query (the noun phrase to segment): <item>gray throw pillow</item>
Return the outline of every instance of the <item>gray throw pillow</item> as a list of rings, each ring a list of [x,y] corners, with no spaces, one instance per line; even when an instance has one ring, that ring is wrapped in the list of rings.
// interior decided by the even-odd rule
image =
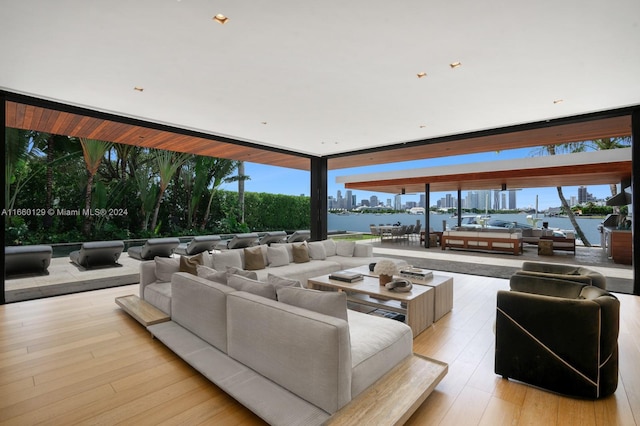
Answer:
[[[349,257],[353,257],[353,253],[355,248],[355,242],[353,241],[337,241],[336,244],[336,254],[340,256]]]
[[[287,249],[283,246],[279,246],[275,247],[268,247],[268,253],[269,265],[272,267],[285,266],[290,263],[289,256]]]
[[[172,274],[180,271],[180,264],[178,258],[168,258],[156,256],[154,259],[155,261],[155,274],[159,282],[170,282]]]
[[[269,299],[276,300],[276,294],[275,287],[269,283],[262,282],[234,274],[228,277],[227,285],[239,291],[243,291],[258,295]]]
[[[326,252],[324,244],[320,241],[317,241],[308,243],[309,257],[315,260],[326,260]]]
[[[288,286],[301,288],[302,286],[299,280],[296,280],[278,276],[272,274],[268,274],[267,282],[273,285],[277,289],[281,287],[288,287]]]
[[[292,287],[282,287],[277,290],[277,298],[280,302],[295,306],[348,321],[347,312],[347,300],[345,292],[338,292],[322,291]]]
[[[202,265],[197,265],[197,276],[208,280],[223,284],[227,284],[227,275],[226,271],[218,271],[212,268]]]

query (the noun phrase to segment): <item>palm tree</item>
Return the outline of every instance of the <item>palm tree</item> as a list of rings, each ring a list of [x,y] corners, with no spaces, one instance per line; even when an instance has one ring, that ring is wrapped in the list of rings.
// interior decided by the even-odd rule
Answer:
[[[239,223],[245,223],[245,187],[244,182],[245,184],[245,166],[244,161],[239,161],[237,170],[238,182],[238,198],[240,214]]]
[[[155,150],[154,157],[154,162],[157,168],[159,179],[159,190],[156,205],[153,214],[151,225],[151,229],[155,231],[157,223],[160,206],[165,192],[172,178],[179,168],[187,161],[190,156],[190,154],[172,152],[173,151]]]
[[[614,137],[610,138],[595,139],[591,141],[588,141],[584,144],[588,147],[595,150],[604,150],[631,147],[631,137]],[[610,186],[611,196],[617,195],[617,183],[611,183]]]
[[[204,230],[208,222],[211,209],[211,205],[217,188],[224,183],[227,183],[236,181],[240,178],[237,176],[229,177],[238,167],[238,161],[219,158],[212,158],[210,166],[210,172],[212,177],[210,183],[211,188],[210,190],[208,203],[200,226],[201,230]]]
[[[113,143],[99,140],[84,138],[80,138],[82,149],[88,175],[85,197],[85,211],[89,211],[91,207],[91,198],[94,178],[107,152],[112,147]],[[91,220],[92,216],[85,214],[83,222],[83,234],[87,236],[89,235],[91,228]]]

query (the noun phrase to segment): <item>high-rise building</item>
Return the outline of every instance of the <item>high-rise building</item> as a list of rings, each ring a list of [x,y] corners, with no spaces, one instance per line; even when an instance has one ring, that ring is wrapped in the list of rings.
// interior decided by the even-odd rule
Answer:
[[[396,194],[394,197],[394,201],[393,208],[396,210],[401,210],[402,208],[402,203],[401,196],[400,194]]]
[[[509,197],[508,208],[509,210],[513,210],[517,209],[516,198],[516,191],[514,190],[508,190],[508,199]]]
[[[351,189],[346,191],[345,200],[345,208],[348,210],[352,210],[355,206],[353,202],[353,198]]]
[[[370,198],[370,206],[372,207],[376,207],[379,205],[379,201],[377,196],[376,195],[372,195]]]

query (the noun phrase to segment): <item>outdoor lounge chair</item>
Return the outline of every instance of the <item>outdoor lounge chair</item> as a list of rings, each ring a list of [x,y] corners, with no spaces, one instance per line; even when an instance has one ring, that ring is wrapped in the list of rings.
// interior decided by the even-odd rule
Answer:
[[[198,254],[205,251],[212,251],[215,247],[221,240],[220,236],[216,235],[207,235],[205,236],[196,236],[188,243],[181,243],[175,250],[175,254],[186,255],[190,256]]]
[[[259,239],[258,244],[261,245],[267,244],[268,246],[272,243],[280,243],[286,240],[288,234],[284,231],[271,231],[273,232],[268,232]]]
[[[155,256],[166,257],[171,257],[175,249],[179,246],[180,242],[178,238],[171,237],[167,238],[160,238],[150,239],[142,246],[130,247],[127,252],[130,257],[141,260],[153,260]]]
[[[254,245],[258,242],[259,238],[258,234],[254,233],[243,233],[241,234],[236,234],[232,239],[223,241],[217,244],[216,248],[221,250],[228,249],[241,248],[248,247]]]
[[[97,266],[111,266],[118,265],[118,260],[124,249],[124,241],[98,241],[94,242],[84,242],[79,250],[70,253],[70,260],[75,264],[88,269]]]
[[[5,274],[26,273],[46,273],[51,261],[52,253],[52,247],[47,245],[29,245],[25,246],[5,246]]]
[[[297,231],[296,231],[287,238],[287,243],[300,242],[307,241],[310,237],[310,231],[308,230],[299,230]]]

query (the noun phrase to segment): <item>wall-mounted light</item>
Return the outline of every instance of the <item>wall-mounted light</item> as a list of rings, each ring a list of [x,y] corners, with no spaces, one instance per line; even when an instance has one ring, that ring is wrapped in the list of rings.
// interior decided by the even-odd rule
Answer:
[[[503,183],[501,187],[502,192],[503,191],[506,191],[507,189],[507,184],[505,183]]]
[[[404,195],[405,195],[406,191],[407,190],[403,187],[401,190],[401,194]]]
[[[222,14],[218,14],[213,17],[213,20],[221,24],[225,24],[228,20],[228,19],[229,18]]]

